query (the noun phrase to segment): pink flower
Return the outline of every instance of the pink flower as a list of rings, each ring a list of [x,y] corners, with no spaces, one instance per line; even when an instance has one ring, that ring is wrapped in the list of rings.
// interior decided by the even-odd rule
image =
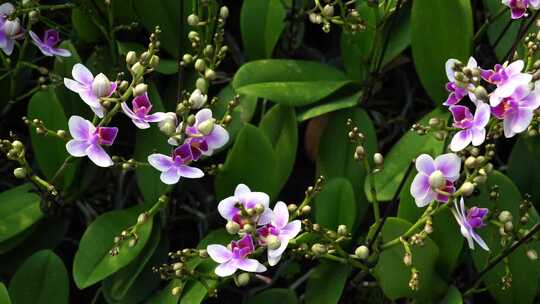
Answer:
[[[524,62],[521,60],[517,60],[506,67],[500,64],[495,65],[494,70],[481,70],[481,77],[488,82],[496,85],[498,87],[490,94],[490,104],[494,107],[498,105],[502,98],[509,97],[515,91],[517,87],[529,84],[532,79],[532,75],[520,72],[524,69]]]
[[[108,167],[113,165],[113,162],[110,157],[101,146],[110,146],[113,144],[119,129],[112,127],[96,127],[89,121],[77,116],[73,116],[69,119],[68,124],[70,133],[73,138],[66,144],[66,148],[69,154],[75,157],[81,157],[88,156],[92,162],[101,167]]]
[[[301,224],[300,220],[295,220],[289,223],[289,214],[287,206],[282,201],[276,203],[272,215],[272,219],[270,223],[265,225],[257,230],[257,234],[262,245],[267,245],[267,250],[268,262],[270,266],[276,265],[280,260],[283,253],[286,249],[290,240],[294,238],[301,231]]]
[[[242,215],[240,209],[236,207],[236,204],[241,204],[246,209],[254,209],[258,203],[264,207],[264,211],[259,215],[254,215],[250,220],[260,225],[265,225],[271,222],[272,218],[272,211],[268,208],[269,204],[269,198],[268,194],[261,192],[252,192],[245,184],[239,184],[236,188],[233,196],[223,199],[218,205],[218,211],[223,218],[229,221],[233,221],[237,223],[242,227],[248,221]]]
[[[213,154],[214,150],[220,148],[226,144],[229,139],[229,135],[226,129],[220,125],[215,123],[215,120],[212,116],[212,111],[209,109],[202,109],[197,112],[195,116],[195,123],[191,126],[186,126],[185,133],[188,137],[185,142],[190,144],[194,150],[199,150],[194,153],[196,161],[202,154],[208,156]]]
[[[528,85],[524,85],[515,89],[515,90],[511,95],[496,102],[497,106],[492,108],[492,113],[496,118],[504,120],[503,124],[504,128],[504,135],[508,138],[512,137],[516,134],[525,131],[532,120],[534,110],[540,106],[540,86],[531,92]]]
[[[461,165],[461,159],[455,154],[449,153],[438,156],[434,161],[428,154],[421,154],[416,160],[416,166],[418,173],[415,177],[411,185],[410,192],[414,198],[418,207],[423,207],[435,200],[446,203],[449,198],[448,194],[452,194],[455,190],[454,183],[459,177]]]
[[[467,88],[460,87],[457,83],[455,77],[455,73],[452,67],[459,61],[455,59],[448,59],[445,65],[446,74],[449,81],[446,85],[446,90],[450,93],[447,99],[442,105],[449,106],[454,105],[460,102],[464,97],[468,95],[471,100],[476,103],[476,96],[468,90],[470,89],[474,89],[474,86],[472,84],[468,84]],[[467,66],[468,68],[475,69],[478,67],[476,60],[472,57],[470,57]]]
[[[24,38],[24,30],[20,24],[19,17],[9,21],[8,16],[10,15],[15,11],[15,7],[10,3],[3,3],[0,7],[0,47],[7,56],[11,55],[13,51],[15,40]]]
[[[89,70],[83,64],[75,64],[72,69],[72,73],[74,80],[68,78],[64,78],[64,85],[70,90],[79,94],[82,100],[91,107],[92,110],[98,117],[103,118],[106,109],[100,104],[100,98],[111,96],[115,91],[117,86],[116,82],[112,82],[102,73],[98,74],[95,78]]]
[[[166,114],[162,112],[157,112],[153,114],[149,114],[152,108],[152,105],[146,92],[145,94],[135,97],[132,102],[132,109],[130,109],[126,102],[121,104],[122,109],[127,116],[132,119],[133,123],[140,129],[146,129],[150,127],[149,122],[160,122],[166,118]]]
[[[203,171],[197,168],[188,166],[189,163],[193,160],[189,146],[184,144],[173,151],[172,156],[169,156],[161,154],[152,154],[148,156],[148,161],[153,167],[162,172],[160,176],[161,181],[166,184],[176,184],[181,177],[190,178],[200,178],[204,176]]]
[[[60,40],[58,31],[53,29],[45,30],[44,36],[42,41],[34,32],[30,31],[29,34],[32,38],[33,42],[40,50],[45,56],[54,56],[67,57],[71,56],[71,52],[65,49],[57,48],[58,43],[59,44]]]
[[[248,234],[238,241],[232,241],[229,246],[229,248],[224,246],[215,244],[207,246],[207,251],[212,260],[220,264],[215,269],[215,274],[221,277],[226,277],[234,274],[239,269],[248,272],[254,272],[258,273],[267,271],[265,266],[255,259],[251,259],[247,257],[254,251],[253,237]]]
[[[470,249],[474,249],[474,242],[478,243],[480,247],[489,252],[489,248],[482,238],[475,232],[475,229],[485,226],[484,222],[483,222],[489,210],[485,208],[472,207],[465,214],[465,209],[463,197],[461,196],[460,205],[457,204],[457,200],[454,200],[454,209],[451,210],[456,220],[460,226],[460,230],[462,235],[467,239],[468,245]]]
[[[526,13],[529,6],[533,8],[534,9],[539,9],[540,7],[540,0],[502,0],[502,4],[506,5],[507,6],[511,9],[511,18],[513,19],[517,19],[522,18],[522,17],[527,15]]]
[[[486,103],[479,102],[474,117],[473,116],[467,107],[459,105],[451,106],[449,109],[452,113],[454,121],[453,126],[462,130],[456,133],[453,138],[450,145],[451,150],[455,152],[460,151],[467,147],[471,142],[475,146],[479,146],[484,142],[486,134],[485,128],[489,121],[490,115],[490,107]]]

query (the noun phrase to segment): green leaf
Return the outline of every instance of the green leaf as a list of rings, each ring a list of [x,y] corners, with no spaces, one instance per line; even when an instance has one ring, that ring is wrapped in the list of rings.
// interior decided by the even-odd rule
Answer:
[[[170,154],[172,147],[167,142],[167,137],[161,132],[156,124],[152,124],[149,129],[137,130],[134,155],[134,159],[141,162],[147,162],[147,158],[150,154],[155,153]],[[169,187],[160,180],[160,172],[151,166],[138,166],[136,170],[137,182],[139,189],[143,196],[145,203],[152,204],[156,202],[160,195]],[[149,97],[153,105],[153,110],[158,111],[165,111],[157,89],[152,82],[149,87]]]
[[[248,57],[252,60],[270,58],[275,47],[285,26],[285,18],[286,12],[280,0],[269,0],[265,1],[255,0],[246,0],[243,2],[240,19],[240,26],[243,44]]]
[[[341,97],[337,97],[331,96],[327,98],[328,102],[323,103],[319,105],[316,105],[298,114],[297,117],[298,122],[302,122],[321,115],[336,111],[353,107],[357,105],[362,95],[362,91],[352,95]]]
[[[150,237],[152,229],[152,219],[148,219],[137,231],[138,239],[134,247],[130,247],[128,242],[123,242],[119,249],[119,253],[113,257],[109,252],[114,246],[114,238],[120,234],[123,230],[135,224],[139,215],[143,209],[139,206],[127,209],[108,212],[99,216],[86,230],[81,239],[78,250],[75,255],[73,267],[73,275],[75,283],[79,289],[85,288],[111,275],[134,260],[142,251]]]
[[[292,290],[283,288],[271,288],[273,289],[268,289],[248,298],[246,302],[248,304],[273,304],[277,303],[288,304],[297,304],[298,300],[295,294]]]
[[[30,132],[32,145],[35,157],[40,168],[44,174],[48,179],[52,179],[56,172],[62,165],[64,161],[69,155],[66,149],[64,141],[55,137],[53,138],[39,135],[35,132],[35,128],[30,127]],[[62,107],[53,90],[49,89],[46,91],[41,91],[34,94],[29,102],[27,115],[28,119],[40,119],[49,130],[68,130],[67,120]],[[73,179],[76,168],[72,162],[64,171],[63,176],[64,185],[67,187]]]
[[[353,188],[349,181],[344,178],[336,177],[338,178],[333,178],[326,182],[321,192],[315,197],[315,214],[316,222],[326,228],[336,230],[340,224],[344,224],[350,229],[354,226],[357,216],[356,205]]]
[[[395,24],[389,29],[390,33],[386,33],[387,35],[389,34],[390,36],[387,48],[385,52],[381,67],[383,67],[389,63],[397,57],[406,49],[410,46],[411,42],[411,23],[410,19],[411,11],[409,6],[401,9],[397,12]]]
[[[43,217],[40,207],[40,198],[37,194],[29,192],[33,187],[29,184],[25,184],[0,193],[0,243],[18,235],[23,232]]]
[[[444,85],[447,81],[444,66],[446,61],[450,58],[466,61],[471,54],[473,33],[473,23],[471,3],[469,0],[415,0],[412,5],[411,22],[411,41],[413,58],[416,70],[421,81],[428,94],[436,104],[442,103],[445,99]]]
[[[540,180],[540,161],[537,156],[540,155],[540,140],[536,137],[525,137],[521,136],[518,139],[513,148],[508,161],[508,175],[511,179],[518,187],[522,193],[527,193],[532,195],[532,201],[537,201],[540,196],[540,187],[537,187],[538,180]]]
[[[0,282],[0,302],[6,304],[10,304],[12,303],[9,296],[8,292],[4,283]]]
[[[277,157],[273,150],[273,146],[265,134],[259,129],[247,123],[240,131],[232,148],[229,150],[227,158],[222,168],[217,175],[215,181],[216,196],[220,199],[227,197],[233,194],[236,187],[239,183],[244,183],[254,191],[261,191],[267,193],[272,197],[277,196],[279,189],[278,173],[274,170],[277,166]]]
[[[500,16],[491,22],[490,23],[487,31],[489,42],[493,45],[498,42],[494,49],[495,53],[500,60],[503,60],[511,48],[519,32],[520,22],[516,20],[512,20],[511,17],[510,9],[502,4],[502,2],[497,0],[483,0],[484,7],[492,17],[496,16],[502,8],[505,10],[502,16]],[[518,43],[518,50],[523,50],[522,46]],[[508,25],[509,25],[504,35],[500,36]],[[534,31],[535,26],[530,28],[529,33]]]
[[[11,280],[9,287],[9,291],[14,303],[19,304],[44,304],[48,303],[63,304],[68,304],[69,292],[69,283],[68,274],[63,262],[55,253],[49,250],[45,250],[37,252],[33,255],[20,267]]]
[[[502,261],[483,276],[483,280],[489,291],[499,303],[533,303],[537,294],[538,282],[540,278],[540,265],[537,261],[533,261],[527,257],[526,250],[533,249],[540,252],[540,243],[537,239],[525,245],[521,246],[508,256],[508,266],[512,276],[512,283],[510,288],[502,290],[501,285],[501,279],[505,274],[505,265]],[[514,230],[529,229],[540,221],[537,212],[533,206],[529,211],[530,218],[527,224],[521,224],[519,207],[522,200],[520,192],[509,178],[498,172],[493,172],[489,176],[485,185],[479,187],[480,195],[466,199],[465,202],[468,207],[476,206],[500,210],[507,210],[512,213]],[[484,269],[490,258],[496,256],[502,251],[499,227],[492,223],[488,223],[484,228],[477,230],[490,249],[490,253],[478,248],[471,251],[477,271]],[[495,184],[498,188],[499,197],[494,201],[488,197]]]
[[[172,294],[172,290],[176,287],[183,287],[183,283],[178,279],[173,279],[164,289],[156,294],[151,298],[147,301],[143,303],[148,304],[177,304],[179,300],[182,293],[179,293],[175,295]]]
[[[81,40],[87,43],[96,43],[100,41],[103,35],[97,25],[93,22],[92,18],[96,18],[96,16],[93,16],[86,11],[80,8],[74,8],[72,11],[71,19],[75,32],[77,33]]]
[[[254,61],[243,65],[236,73],[232,83],[233,87],[238,93],[255,96],[268,99],[277,103],[293,106],[299,106],[313,103],[329,95],[350,82],[341,71],[327,65],[315,62],[296,60],[271,59]]]
[[[392,148],[385,158],[383,169],[375,175],[375,182],[378,201],[390,201],[397,190],[400,183],[405,173],[407,168],[414,159],[421,154],[425,153],[436,156],[442,153],[444,149],[444,141],[440,141],[436,139],[430,134],[421,136],[413,131],[408,131]],[[449,118],[449,114],[445,111],[441,109],[435,109],[420,120],[420,124],[426,125],[431,117],[436,117],[441,120],[445,121]],[[365,190],[367,197],[371,200],[370,186],[368,180],[365,181]]]
[[[269,110],[265,115],[262,120],[259,128],[266,134],[273,146],[277,161],[275,170],[276,172],[279,192],[287,181],[292,171],[296,157],[298,138],[298,132],[295,111],[293,107],[291,107],[280,105],[276,105]]]
[[[463,300],[460,292],[456,287],[452,285],[448,290],[448,291],[445,296],[439,303],[440,304],[463,304]]]
[[[250,122],[255,112],[257,105],[257,98],[253,96],[240,95],[239,104],[233,111],[231,115],[233,120],[228,124],[226,128],[229,133],[230,138],[229,143],[233,142],[241,128],[247,123]],[[227,85],[217,94],[218,100],[214,105],[213,112],[215,117],[223,117],[226,112],[228,103],[233,100],[235,93],[231,85]]]
[[[350,141],[348,137],[347,120],[352,119],[354,125],[365,135],[366,141],[365,145],[366,155],[370,155],[377,150],[377,145],[376,134],[371,120],[366,112],[360,108],[342,110],[331,113],[320,141],[317,162],[317,170],[319,175],[323,175],[329,179],[336,177],[343,177],[348,179],[354,190],[354,194],[357,206],[358,219],[361,219],[367,210],[368,204],[366,197],[362,188],[366,176],[365,167],[354,160],[354,152],[356,148]]]
[[[380,253],[374,274],[382,289],[385,295],[392,300],[405,297],[433,297],[435,292],[432,288],[433,282],[437,277],[434,272],[435,268],[435,262],[439,253],[439,248],[430,238],[426,238],[423,246],[411,246],[412,254],[412,266],[416,268],[419,272],[419,290],[416,292],[410,289],[408,285],[411,278],[411,268],[406,266],[403,262],[405,252],[401,243],[384,250]],[[412,225],[408,222],[404,220],[390,217],[386,221],[382,230],[382,238],[384,244],[400,236],[408,230]]]
[[[350,268],[346,265],[330,262],[322,262],[319,266],[318,265],[309,277],[306,288],[305,298],[306,304],[329,304],[338,303],[342,294]]]

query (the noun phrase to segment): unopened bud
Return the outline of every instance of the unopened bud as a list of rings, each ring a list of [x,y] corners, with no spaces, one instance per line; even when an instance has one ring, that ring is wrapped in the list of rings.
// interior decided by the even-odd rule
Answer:
[[[266,240],[268,248],[271,250],[275,250],[279,248],[281,246],[281,242],[277,236],[273,235],[269,235]]]
[[[432,188],[439,189],[446,184],[446,179],[442,172],[439,170],[437,170],[432,173],[431,174],[428,179],[429,183]]]
[[[184,54],[182,58],[183,62],[186,64],[190,64],[192,62],[193,58],[191,54]]]
[[[428,123],[430,127],[436,127],[440,125],[440,120],[438,118],[434,117],[430,119]]]
[[[193,27],[197,26],[199,22],[199,17],[197,15],[193,14],[190,14],[187,19],[188,25],[192,26]]]
[[[204,60],[200,58],[195,61],[195,65],[194,66],[196,70],[200,72],[204,72],[206,68],[206,64]]]
[[[473,183],[469,182],[464,182],[460,189],[461,193],[465,196],[469,196],[473,194],[475,187]]]
[[[300,210],[301,214],[306,215],[310,213],[311,213],[311,207],[308,205],[305,206],[301,208],[303,209]]]
[[[166,114],[165,112],[165,119],[164,119],[158,123],[159,130],[168,136],[172,136],[176,132],[177,124],[177,117],[175,113],[171,112],[167,112]]]
[[[211,81],[216,79],[216,73],[211,69],[206,69],[205,74],[205,79],[209,80]]]
[[[159,65],[160,59],[157,55],[152,55],[151,59],[150,57],[149,65],[150,67],[155,69],[155,68]]]
[[[380,153],[375,153],[373,156],[373,160],[375,165],[378,166],[382,166],[384,162],[384,158],[382,154]]]
[[[175,296],[179,294],[180,294],[181,290],[182,290],[181,287],[177,287],[179,286],[175,287],[174,287],[171,292],[173,296]]]
[[[527,250],[526,254],[529,259],[534,261],[538,259],[538,255],[537,251],[533,249],[528,249],[530,250]]]
[[[404,256],[403,261],[406,266],[411,266],[412,264],[412,256],[408,253],[407,252]]]
[[[512,231],[514,227],[512,222],[511,221],[507,221],[509,222],[504,223],[504,229],[507,233],[508,232]]]
[[[265,211],[265,206],[263,204],[259,203],[257,203],[254,208],[255,212],[260,215],[261,214]]]
[[[137,222],[139,225],[145,223],[148,218],[148,213],[144,212],[145,213],[141,213],[138,217]]]
[[[334,14],[334,7],[331,5],[327,5],[329,4],[325,5],[322,11],[323,14],[327,17],[332,17]]]
[[[339,225],[337,229],[337,231],[338,235],[342,236],[346,236],[348,234],[348,230],[346,225]]]
[[[483,100],[487,100],[488,98],[488,94],[486,90],[483,86],[477,86],[474,91],[474,94],[478,99]]]
[[[251,274],[243,272],[245,273],[241,273],[234,278],[235,284],[239,287],[247,286],[249,284],[250,280],[250,275]]]
[[[292,213],[296,211],[298,207],[296,204],[290,204],[289,203],[288,208],[289,213]]]
[[[208,135],[213,131],[215,123],[213,117],[212,119],[208,119],[198,124],[197,129],[200,133],[204,135]]]
[[[225,19],[227,19],[229,15],[229,10],[227,6],[222,6],[220,9],[220,18]]]
[[[196,88],[199,89],[202,93],[206,92],[208,87],[207,86],[207,81],[203,78],[198,78],[196,82]]]
[[[189,98],[189,102],[190,102],[193,109],[198,109],[202,108],[205,104],[207,100],[207,95],[203,94],[202,94],[201,90],[197,89],[195,89],[192,93]]]
[[[129,51],[126,55],[126,63],[131,66],[137,62],[137,56],[135,52],[133,51]]]
[[[14,149],[18,152],[22,151],[24,148],[24,146],[22,142],[18,140],[14,140],[11,144],[13,149]]]
[[[148,85],[143,83],[138,83],[133,90],[133,94],[136,96],[138,96],[142,95],[147,92],[148,88]]]
[[[502,210],[504,211],[501,211],[498,217],[498,218],[501,223],[506,223],[512,221],[513,217],[510,211],[506,210]]]
[[[358,247],[357,247],[355,251],[355,255],[359,258],[363,260],[367,259],[369,256],[369,249],[367,246],[363,245],[362,245]]]
[[[245,224],[243,228],[244,232],[248,233],[252,233],[255,232],[255,227],[253,225],[249,224]]]
[[[142,66],[140,62],[137,62],[132,65],[131,69],[135,75],[142,75],[144,73],[145,69],[143,65]]]
[[[326,253],[327,251],[327,249],[325,245],[318,243],[314,244],[313,244],[311,248],[312,252],[313,252],[318,255],[322,255]]]
[[[25,168],[20,167],[15,169],[14,168],[13,174],[16,178],[21,179],[25,178],[27,174],[27,172]]]
[[[467,168],[471,169],[475,168],[476,164],[476,158],[473,156],[469,156],[465,161],[464,163]]]
[[[228,221],[226,225],[226,229],[228,233],[233,235],[238,233],[240,229],[240,225],[237,223],[233,221]]]
[[[92,82],[92,91],[95,96],[99,98],[99,97],[103,97],[108,96],[111,90],[112,84],[109,80],[103,73],[99,73],[94,79]]]

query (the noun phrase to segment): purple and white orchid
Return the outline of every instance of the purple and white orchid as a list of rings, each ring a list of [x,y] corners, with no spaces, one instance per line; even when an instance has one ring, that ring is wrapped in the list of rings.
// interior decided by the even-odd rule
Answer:
[[[10,3],[3,3],[0,7],[0,47],[7,56],[11,55],[13,51],[15,43],[15,40],[24,38],[24,30],[21,25],[18,17],[12,20],[9,20],[8,17],[15,11],[15,7]]]
[[[454,65],[459,61],[455,59],[448,59],[445,65],[446,74],[449,81],[446,85],[446,90],[450,93],[447,99],[442,105],[449,106],[455,105],[458,103],[466,96],[468,95],[471,100],[476,103],[476,96],[471,92],[474,87],[472,84],[468,84],[467,88],[462,87],[458,85],[455,77],[455,73],[453,69]],[[470,57],[466,66],[471,69],[475,69],[479,66],[476,61],[473,57]]]
[[[472,207],[466,213],[463,197],[461,197],[460,204],[458,207],[457,200],[454,200],[454,205],[455,209],[451,209],[454,216],[460,227],[461,234],[467,239],[468,245],[471,250],[475,248],[474,241],[482,248],[487,251],[489,251],[489,248],[482,238],[474,230],[485,226],[484,222],[483,222],[488,212],[488,208],[484,208]]]
[[[93,74],[83,65],[78,63],[73,66],[72,73],[74,80],[68,78],[64,78],[64,85],[70,90],[79,94],[82,100],[91,107],[92,110],[98,117],[103,118],[106,109],[100,104],[100,98],[111,96],[116,90],[117,86],[116,82],[112,82],[102,73],[99,74],[94,78]]]
[[[268,194],[261,192],[252,192],[249,187],[243,184],[239,184],[236,188],[233,196],[223,199],[218,205],[218,211],[222,217],[229,221],[233,221],[239,224],[241,228],[251,220],[253,222],[260,226],[271,223],[272,219],[272,211],[268,208],[269,204],[269,198]],[[246,209],[254,209],[259,203],[264,207],[264,211],[259,215],[255,214],[252,218],[248,219],[244,218],[241,213],[241,210],[235,205],[240,204]]]
[[[156,153],[148,156],[148,161],[153,167],[162,172],[160,178],[163,183],[172,185],[177,183],[181,177],[190,178],[200,178],[204,176],[203,171],[197,168],[188,166],[193,159],[189,145],[184,144],[174,150],[171,156]]]
[[[212,154],[214,150],[223,146],[229,141],[229,135],[226,129],[220,125],[215,123],[215,120],[212,116],[212,111],[209,109],[202,109],[195,114],[195,123],[191,126],[187,126],[185,132],[189,138],[185,141],[190,144],[194,149],[199,150],[200,154],[208,156]]]
[[[239,269],[248,272],[254,272],[258,273],[267,271],[265,266],[255,259],[247,258],[255,249],[252,236],[248,234],[238,241],[232,241],[229,246],[229,248],[222,245],[217,245],[215,244],[207,246],[207,251],[212,260],[220,264],[215,269],[215,274],[221,277],[226,277],[234,274]]]
[[[502,4],[503,4],[509,7],[511,11],[511,18],[514,19],[519,19],[525,16],[526,18],[528,8],[530,7],[537,10],[540,9],[540,0],[502,0]]]
[[[496,85],[498,87],[490,94],[490,104],[494,107],[498,105],[502,99],[508,97],[513,94],[517,87],[530,84],[533,75],[525,73],[521,73],[524,67],[524,60],[517,60],[507,66],[496,64],[493,70],[481,70],[481,77],[488,82]]]
[[[34,44],[36,45],[45,56],[54,56],[67,57],[71,56],[71,52],[69,50],[56,47],[60,41],[59,32],[53,29],[49,29],[44,32],[43,39],[40,39],[34,32],[30,31],[29,34],[32,39]]]
[[[410,192],[414,198],[418,207],[423,207],[435,200],[445,203],[449,201],[449,195],[455,192],[454,183],[459,177],[461,166],[461,160],[456,154],[448,153],[439,156],[434,160],[427,154],[423,154],[418,157],[415,162],[418,173],[415,177],[411,185]]]
[[[503,124],[505,137],[509,138],[526,130],[533,118],[533,113],[540,105],[540,86],[531,91],[528,85],[524,85],[515,89],[513,93],[509,96],[501,99],[497,102],[497,106],[492,107],[492,113],[496,118],[504,120]]]
[[[132,100],[132,109],[130,109],[126,102],[122,103],[121,106],[123,111],[133,122],[139,129],[146,129],[150,127],[149,123],[158,122],[162,121],[166,118],[166,114],[162,112],[157,112],[153,114],[149,114],[152,108],[152,105],[150,101],[147,93],[145,93],[136,97]]]
[[[301,224],[300,220],[295,220],[289,223],[289,213],[286,204],[280,201],[281,202],[277,202],[273,210],[272,218],[270,223],[265,225],[257,230],[257,234],[259,238],[260,243],[267,246],[267,252],[268,262],[270,266],[276,265],[280,260],[283,253],[286,249],[290,240],[294,238],[301,231]]]
[[[88,156],[92,162],[101,167],[108,167],[113,165],[113,161],[102,147],[103,146],[110,146],[113,144],[119,129],[115,127],[95,127],[90,121],[78,116],[73,116],[69,119],[68,124],[70,133],[73,139],[67,142],[66,147],[69,154],[75,157],[81,157]]]
[[[467,106],[455,105],[449,108],[453,116],[454,121],[453,126],[462,130],[455,134],[450,144],[450,149],[455,152],[460,151],[467,147],[471,142],[475,146],[481,145],[484,141],[486,136],[486,132],[485,128],[489,121],[490,115],[490,106],[484,103],[480,102],[477,106],[474,117]]]

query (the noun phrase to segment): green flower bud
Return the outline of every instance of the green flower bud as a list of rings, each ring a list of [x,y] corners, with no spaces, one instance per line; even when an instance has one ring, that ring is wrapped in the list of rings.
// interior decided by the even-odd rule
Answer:
[[[220,9],[220,18],[225,19],[227,19],[229,15],[229,10],[227,6],[222,6]]]
[[[498,218],[501,223],[505,223],[510,222],[512,221],[513,217],[510,211],[506,210],[504,210],[500,212]]]
[[[198,123],[197,129],[201,134],[206,135],[210,134],[213,131],[215,123],[214,124],[214,119],[209,119],[205,121],[199,124]]]
[[[432,188],[439,189],[446,184],[446,179],[443,174],[440,170],[437,170],[432,173],[431,174],[428,179],[429,183]]]
[[[363,245],[362,245],[358,247],[357,247],[355,251],[355,255],[359,258],[363,260],[367,259],[369,256],[369,249],[367,246]]]
[[[278,249],[281,245],[281,242],[277,236],[273,235],[269,235],[266,239],[267,245],[270,250],[274,250]]]
[[[206,64],[204,60],[200,58],[195,61],[195,69],[200,72],[206,71],[205,70],[206,68]]]
[[[27,174],[27,172],[25,168],[20,167],[15,169],[14,168],[13,174],[16,178],[21,179],[25,178]]]
[[[311,249],[312,251],[313,252],[318,255],[322,255],[326,253],[327,251],[327,249],[325,245],[319,243],[315,243],[317,244],[312,245]]]
[[[196,88],[200,90],[203,94],[204,93],[207,91],[207,81],[203,78],[198,78],[196,82]]]
[[[150,59],[149,63],[150,67],[154,68],[155,69],[159,65],[160,59],[157,55],[152,55],[152,57]]]
[[[182,58],[182,59],[185,64],[190,64],[192,62],[193,58],[194,57],[190,54],[184,54]]]
[[[240,225],[237,223],[233,221],[228,221],[226,225],[226,229],[228,233],[233,235],[238,233],[240,229]]]
[[[380,153],[375,153],[373,156],[373,160],[375,165],[378,166],[382,166],[384,162],[384,158],[382,154]]]
[[[141,75],[143,74],[145,70],[144,66],[141,65],[140,62],[136,62],[136,63],[132,65],[131,69],[135,75]]]
[[[199,22],[199,17],[197,15],[193,14],[192,14],[188,16],[187,21],[188,24],[193,27],[197,26]]]
[[[211,69],[206,69],[205,74],[205,79],[212,81],[216,79],[216,73]]]
[[[259,203],[256,204],[254,209],[256,213],[260,215],[261,214],[264,212],[265,208],[263,204]]]
[[[139,96],[142,95],[147,92],[148,86],[147,84],[141,83],[137,85],[136,86],[133,91],[133,93],[135,96]]]
[[[464,182],[460,189],[461,193],[465,196],[471,196],[474,191],[475,187],[473,183],[469,182]]]
[[[241,273],[234,277],[235,284],[239,287],[247,286],[249,284],[250,280],[250,274],[248,273]]]
[[[128,65],[132,65],[136,63],[137,61],[137,56],[135,52],[133,51],[129,51],[126,55],[126,62]]]
[[[337,231],[338,235],[342,236],[346,236],[348,234],[348,230],[346,225],[339,225],[337,229]]]

